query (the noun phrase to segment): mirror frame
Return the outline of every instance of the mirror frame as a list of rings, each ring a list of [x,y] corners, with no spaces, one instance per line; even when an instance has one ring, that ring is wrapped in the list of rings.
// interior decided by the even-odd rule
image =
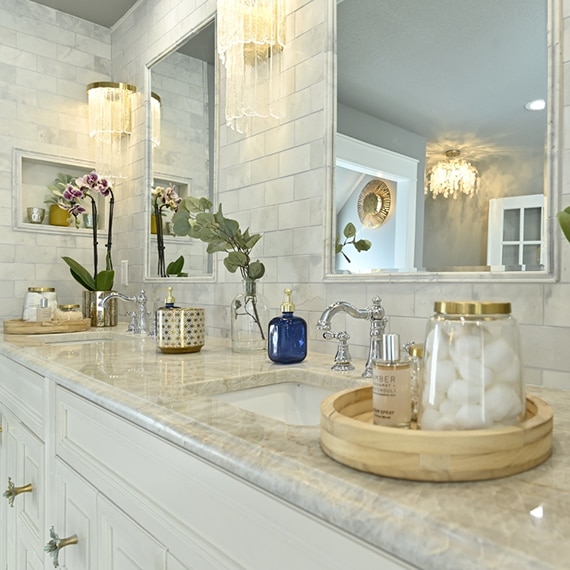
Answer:
[[[151,116],[152,66],[158,63],[169,55],[175,52],[191,38],[197,35],[208,25],[215,21],[216,13],[212,13],[199,23],[195,28],[171,45],[164,49],[145,65],[144,103],[145,123],[144,167],[145,199],[144,211],[145,217],[144,273],[143,282],[150,283],[159,283],[163,284],[168,282],[183,283],[217,282],[217,265],[215,257],[211,254],[203,253],[212,257],[212,272],[208,274],[183,277],[160,277],[156,275],[150,275],[150,246],[151,230],[150,226],[151,210],[150,200],[148,194],[153,185],[154,176],[152,143],[151,136]],[[214,100],[214,120],[213,147],[214,151],[211,186],[211,200],[213,204],[217,204],[219,161],[219,91],[217,87],[219,79],[219,64],[217,54],[215,54],[215,64],[214,75],[215,79]],[[205,250],[207,244],[203,244]]]
[[[334,274],[335,262],[334,242],[337,230],[334,203],[337,121],[336,33],[337,29],[337,19],[336,2],[332,3],[331,12],[328,17],[330,29],[328,49],[331,56],[325,72],[329,74],[327,85],[331,85],[325,104],[325,115],[331,119],[324,123],[330,126],[325,134],[325,142],[330,141],[327,147],[327,170],[325,191],[324,266],[324,282],[331,282],[534,282],[554,282],[559,280],[560,241],[558,238],[556,215],[560,202],[560,162],[562,128],[561,73],[562,59],[561,55],[562,13],[561,0],[548,0],[548,27],[546,31],[548,40],[548,85],[546,151],[544,173],[544,188],[550,191],[545,197],[546,206],[544,215],[546,248],[546,268],[541,271],[507,271],[501,272],[485,271],[429,272],[425,271],[403,272],[377,272],[365,274]]]

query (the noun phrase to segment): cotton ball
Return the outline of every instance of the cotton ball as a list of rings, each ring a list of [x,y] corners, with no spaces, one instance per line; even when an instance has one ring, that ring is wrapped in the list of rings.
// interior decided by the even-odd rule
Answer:
[[[453,344],[452,351],[455,358],[460,359],[468,357],[471,358],[476,358],[481,355],[483,344],[483,339],[481,335],[474,331],[475,334],[471,333],[466,333],[458,335]]]
[[[503,421],[507,418],[517,418],[522,412],[524,408],[523,400],[511,386],[503,383],[498,383],[486,391],[484,403],[486,414],[492,421],[497,422]]]
[[[509,367],[502,370],[496,374],[496,378],[497,382],[502,382],[510,384],[519,384],[521,381],[521,368],[519,359],[516,356],[511,363]]]
[[[455,417],[460,406],[456,403],[446,398],[441,402],[439,406],[439,410],[442,416],[446,416]]]
[[[457,377],[457,372],[453,363],[449,360],[437,359],[439,360],[431,360],[427,362],[427,365],[424,371],[424,377],[426,380],[426,384],[435,384],[437,390],[445,393],[451,384]]]
[[[445,398],[445,392],[435,389],[433,389],[431,385],[426,384],[422,391],[422,396],[421,400],[423,406],[431,406],[435,408],[439,408],[440,404]]]
[[[447,392],[449,400],[459,405],[470,404],[479,404],[481,401],[481,397],[483,390],[478,386],[469,383],[464,380],[457,380],[452,383]]]
[[[435,430],[444,431],[456,430],[458,426],[455,417],[453,416],[442,415],[435,425]]]
[[[431,355],[437,352],[438,358],[445,359],[449,357],[449,351],[448,346],[449,340],[447,336],[437,328],[433,328],[427,335],[425,345],[425,353]]]
[[[478,405],[463,405],[456,414],[456,422],[459,427],[465,429],[482,429],[490,426],[490,422],[486,420],[482,406]]]
[[[435,430],[436,423],[441,419],[441,415],[436,409],[432,408],[427,408],[422,411],[420,415],[419,420],[420,429],[431,430]]]
[[[461,377],[469,383],[474,384],[482,385],[486,388],[492,384],[494,379],[494,374],[490,369],[483,366],[481,360],[472,358],[466,358],[458,363],[458,369]]]
[[[499,337],[488,343],[485,347],[484,357],[485,365],[494,370],[500,371],[511,366],[516,355],[513,349],[505,339],[504,337]]]

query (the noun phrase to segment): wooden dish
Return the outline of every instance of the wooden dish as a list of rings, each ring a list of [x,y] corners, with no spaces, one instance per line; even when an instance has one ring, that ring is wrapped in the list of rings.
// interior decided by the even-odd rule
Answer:
[[[416,429],[400,429],[374,425],[372,418],[372,386],[342,391],[330,396],[321,403],[321,447],[332,459],[359,470],[380,475],[410,480],[442,482],[451,481],[471,481],[498,478],[518,473],[533,468],[546,460],[552,454],[552,435],[553,415],[550,406],[536,396],[526,395],[526,419],[520,425],[480,430],[450,431],[424,431]]]
[[[5,334],[10,334],[26,335],[31,334],[47,334],[85,331],[90,329],[91,325],[91,319],[86,318],[75,320],[47,321],[37,322],[25,321],[20,319],[14,320],[6,320],[3,325]]]

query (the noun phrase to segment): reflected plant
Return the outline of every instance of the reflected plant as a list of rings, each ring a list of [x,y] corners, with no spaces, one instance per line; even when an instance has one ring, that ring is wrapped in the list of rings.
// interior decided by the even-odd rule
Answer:
[[[570,242],[570,206],[565,209],[557,213],[557,218],[562,231],[568,242]]]
[[[184,257],[180,256],[175,260],[169,263],[166,268],[166,276],[171,277],[171,276],[178,277],[187,277],[189,273],[183,272],[184,262]]]
[[[364,239],[356,240],[356,227],[350,222],[346,224],[346,225],[343,231],[344,241],[341,242],[341,237],[339,233],[336,234],[335,249],[335,254],[342,254],[349,264],[351,260],[342,249],[348,245],[353,245],[357,252],[367,251],[371,248],[372,244],[369,240]]]
[[[164,252],[165,248],[164,243],[164,235],[162,219],[163,214],[163,210],[168,209],[175,213],[181,200],[177,193],[174,185],[171,184],[165,188],[160,186],[151,189],[151,196],[153,212],[155,217],[157,234],[158,264],[157,272],[160,277],[166,277],[168,273],[165,262]]]

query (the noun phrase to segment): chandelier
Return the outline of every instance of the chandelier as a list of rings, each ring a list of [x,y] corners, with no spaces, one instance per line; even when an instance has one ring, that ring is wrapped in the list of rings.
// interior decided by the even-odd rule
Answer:
[[[128,146],[128,136],[131,132],[131,95],[136,92],[136,87],[124,83],[104,82],[96,82],[88,85],[87,89],[89,113],[89,135],[95,140],[95,159],[97,172],[102,176],[113,179],[126,178],[126,174],[124,171]]]
[[[446,153],[447,160],[438,162],[428,173],[426,180],[425,194],[431,192],[434,199],[439,195],[443,195],[444,199],[452,195],[455,200],[461,192],[472,198],[474,194],[478,193],[479,185],[479,177],[478,172],[472,164],[461,158],[459,150],[448,150]]]
[[[280,63],[278,55],[285,45],[285,0],[218,0],[217,15],[217,49],[220,60],[225,69],[225,116],[227,126],[242,133],[245,121],[249,117],[279,117],[278,107],[280,98],[279,81]]]

